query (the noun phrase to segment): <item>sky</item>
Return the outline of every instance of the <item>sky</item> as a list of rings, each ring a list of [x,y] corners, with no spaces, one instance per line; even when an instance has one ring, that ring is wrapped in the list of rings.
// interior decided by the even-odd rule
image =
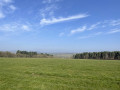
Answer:
[[[8,51],[25,50],[29,51],[48,52],[70,52],[68,53],[75,52],[87,52],[108,51],[119,51],[120,49],[120,0],[0,0],[0,51]]]

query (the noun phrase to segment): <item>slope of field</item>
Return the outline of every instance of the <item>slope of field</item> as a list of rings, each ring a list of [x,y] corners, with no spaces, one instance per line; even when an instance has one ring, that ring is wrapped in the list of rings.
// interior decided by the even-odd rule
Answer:
[[[1,58],[0,61],[0,90],[120,90],[120,61],[114,60],[87,60],[61,59],[47,59],[43,58],[43,59],[15,58]]]

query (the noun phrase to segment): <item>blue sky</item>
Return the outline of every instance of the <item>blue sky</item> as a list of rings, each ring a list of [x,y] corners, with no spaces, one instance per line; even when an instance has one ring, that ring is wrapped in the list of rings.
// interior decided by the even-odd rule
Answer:
[[[120,6],[120,0],[0,0],[0,50],[5,51],[26,50],[30,51],[49,52],[86,52],[92,51],[90,52],[97,51],[113,51],[120,50],[120,10],[119,12]]]

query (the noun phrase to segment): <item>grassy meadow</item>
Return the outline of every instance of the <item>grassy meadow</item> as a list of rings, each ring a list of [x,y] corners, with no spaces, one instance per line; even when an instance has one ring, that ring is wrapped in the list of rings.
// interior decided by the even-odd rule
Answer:
[[[116,60],[92,60],[68,59],[42,58],[0,58],[0,90],[120,90],[120,61]]]

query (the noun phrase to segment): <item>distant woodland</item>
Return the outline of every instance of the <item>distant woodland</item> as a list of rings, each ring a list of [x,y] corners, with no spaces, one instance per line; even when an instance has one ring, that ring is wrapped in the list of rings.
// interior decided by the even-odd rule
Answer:
[[[108,60],[106,59],[111,60],[120,60],[120,51],[115,51],[111,52],[106,51],[102,52],[90,52],[78,53],[74,55],[73,56],[74,59],[99,59]],[[5,52],[1,51],[0,52],[0,57],[12,57],[10,58],[14,57],[18,58],[16,57],[21,58],[53,58],[53,55],[45,53],[39,53],[31,51],[23,51],[20,50],[16,51],[16,53],[14,53],[6,51]]]
[[[74,59],[105,59],[116,60],[120,60],[120,51],[116,51],[110,52],[105,51],[103,52],[91,52],[79,53],[73,56]]]
[[[0,51],[0,57],[17,57],[21,58],[19,57],[28,58],[52,58],[54,56],[46,53],[40,53],[29,51],[31,52],[26,51],[22,51],[18,50],[16,53],[12,53],[7,51],[3,52],[4,51]]]

